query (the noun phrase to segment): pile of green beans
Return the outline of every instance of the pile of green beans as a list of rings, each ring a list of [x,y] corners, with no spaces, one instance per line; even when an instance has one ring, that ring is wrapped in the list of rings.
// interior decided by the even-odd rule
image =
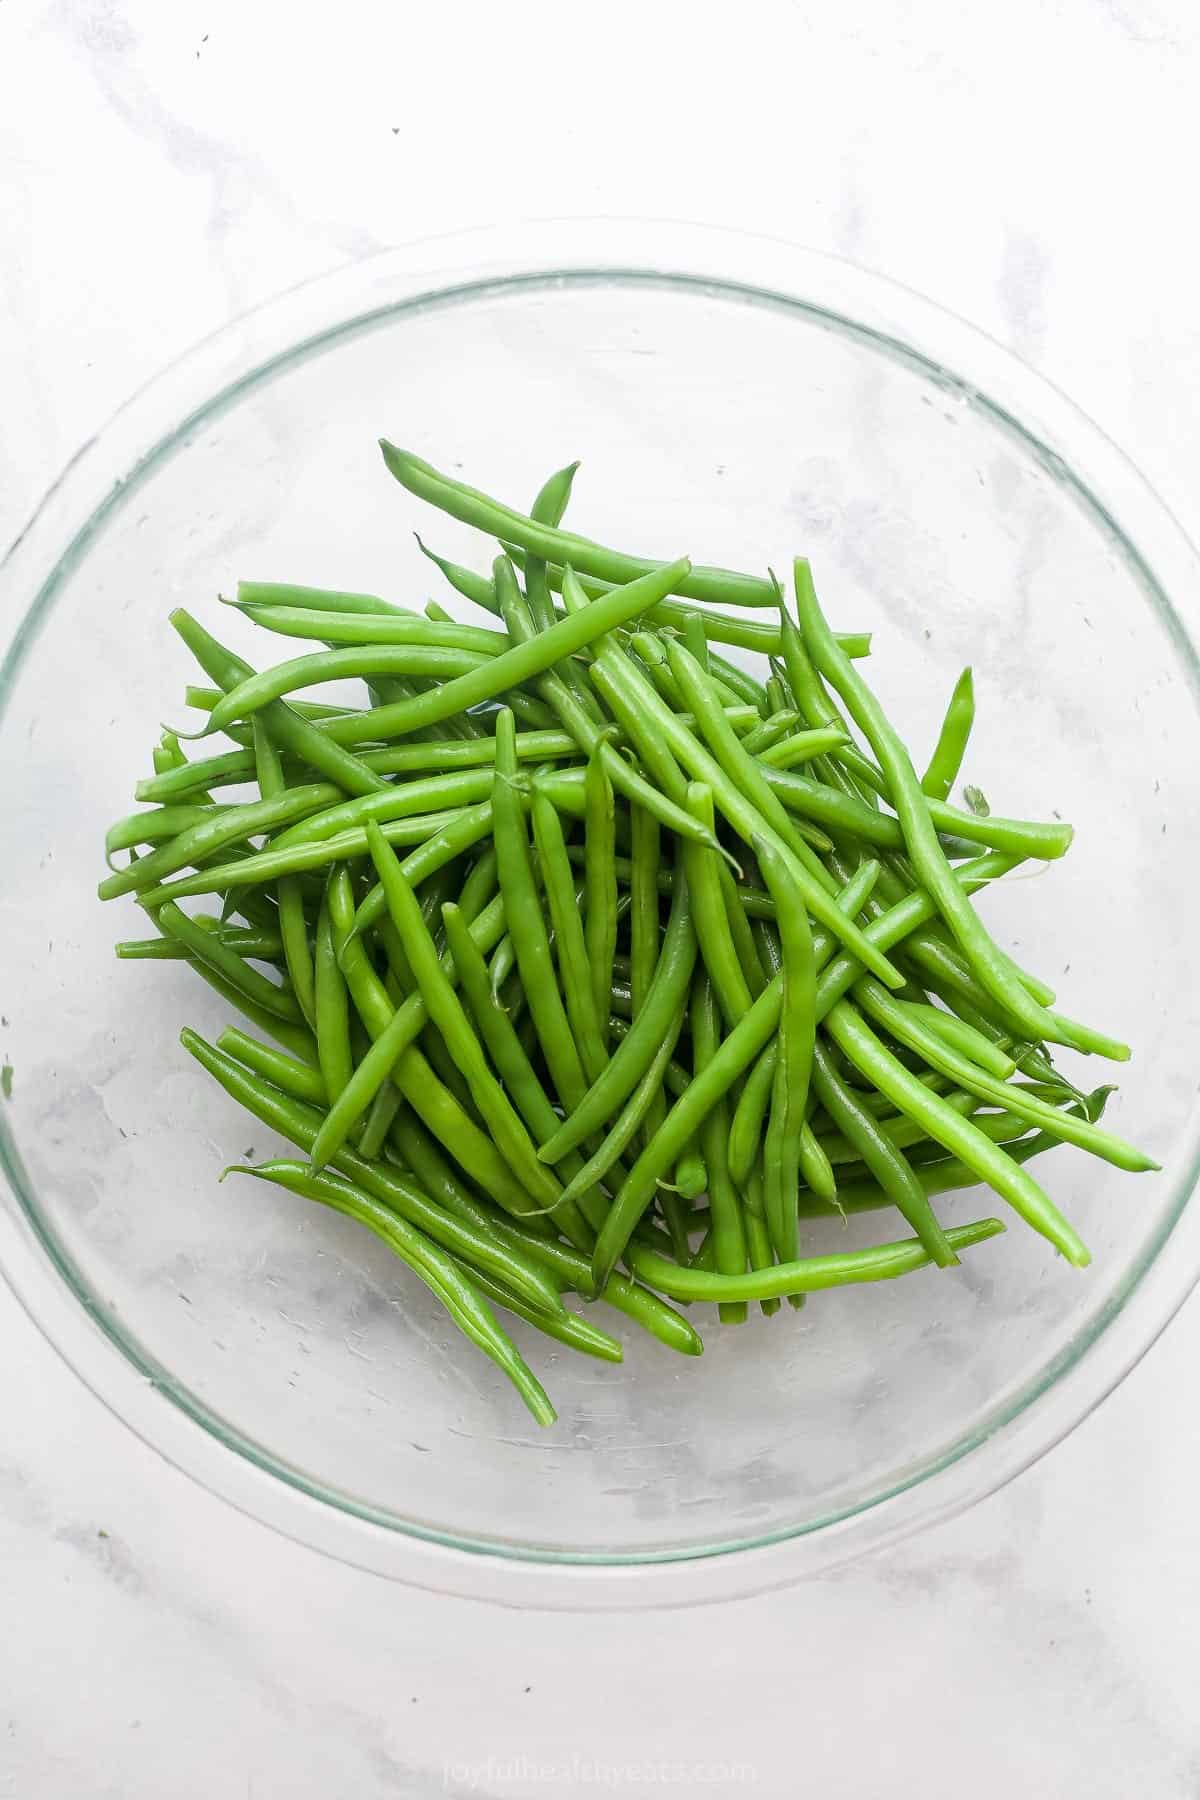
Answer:
[[[118,942],[118,957],[186,962],[242,1017],[211,1043],[185,1028],[181,1043],[226,1092],[302,1154],[230,1169],[354,1217],[409,1267],[546,1425],[555,1409],[500,1315],[596,1359],[621,1361],[621,1341],[562,1295],[604,1303],[677,1354],[700,1354],[701,1336],[676,1304],[713,1303],[728,1326],[823,1290],[956,1265],[962,1252],[1005,1229],[999,1219],[944,1225],[934,1200],[981,1182],[1076,1267],[1088,1263],[1087,1246],[1026,1165],[1065,1142],[1134,1172],[1158,1165],[1099,1123],[1110,1086],[1085,1093],[1054,1063],[1052,1046],[1124,1061],[1124,1044],[1057,1011],[1054,994],[991,938],[970,897],[1026,860],[1060,858],[1072,842],[1069,825],[995,817],[952,805],[975,714],[974,681],[966,670],[930,731],[934,751],[922,775],[860,670],[870,639],[830,630],[803,558],[794,565],[794,607],[772,577],[614,551],[562,528],[577,465],[553,474],[525,515],[384,442],[385,467],[408,492],[494,540],[486,574],[426,551],[448,586],[483,614],[463,624],[433,600],[420,613],[361,592],[242,582],[233,607],[300,654],[257,671],[181,609],[170,620],[212,685],[187,689],[200,729],[164,732],[130,813],[107,833],[101,899],[133,897],[155,933]],[[864,1249],[811,1253],[801,1242],[812,1221],[894,1207],[911,1235]],[[330,681],[365,683],[360,705],[312,699]],[[180,740],[223,735],[234,747],[187,755]],[[766,659],[756,675],[715,646]]]

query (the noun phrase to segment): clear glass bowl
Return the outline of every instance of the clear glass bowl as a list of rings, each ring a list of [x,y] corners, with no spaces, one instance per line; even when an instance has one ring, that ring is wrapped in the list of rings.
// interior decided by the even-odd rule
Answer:
[[[0,1259],[16,1292],[86,1381],[152,1445],[248,1510],[333,1553],[416,1581],[526,1603],[602,1604],[711,1598],[826,1566],[984,1494],[1059,1439],[1141,1355],[1196,1279],[1200,1233],[1185,1205],[1196,1175],[1200,957],[1193,920],[1198,772],[1196,557],[1170,516],[1103,436],[1030,371],[956,319],[854,268],[771,242],[677,226],[588,223],[477,233],[393,252],[287,296],[209,340],[132,402],[50,493],[3,568],[3,614],[14,634],[3,676],[3,1027],[15,1085],[0,1130],[13,1192],[0,1209]],[[1068,861],[987,899],[997,933],[1059,988],[1068,1009],[1133,1041],[1113,1122],[1163,1160],[1161,1176],[1134,1178],[1066,1149],[1040,1167],[1095,1252],[1091,1269],[1074,1273],[1019,1225],[947,1275],[929,1272],[724,1331],[705,1316],[705,1357],[681,1360],[631,1332],[621,1369],[531,1347],[561,1412],[557,1428],[539,1434],[503,1383],[378,1244],[344,1221],[247,1183],[215,1183],[222,1165],[271,1141],[200,1075],[177,1044],[182,1022],[214,1034],[225,1009],[178,964],[116,964],[112,941],[139,932],[136,908],[95,902],[104,824],[126,808],[162,718],[179,721],[190,663],[165,618],[181,602],[236,637],[214,598],[243,574],[361,588],[419,601],[435,590],[411,531],[479,566],[485,550],[463,528],[424,512],[384,473],[374,441],[381,432],[520,504],[553,466],[583,458],[572,514],[578,529],[653,552],[761,568],[806,551],[837,624],[876,632],[872,677],[916,747],[928,745],[956,671],[974,664],[980,710],[968,771],[1000,811],[1070,818],[1079,834]],[[879,1217],[809,1232],[813,1247],[888,1234]],[[960,1222],[998,1207],[978,1190],[946,1198],[944,1216]]]

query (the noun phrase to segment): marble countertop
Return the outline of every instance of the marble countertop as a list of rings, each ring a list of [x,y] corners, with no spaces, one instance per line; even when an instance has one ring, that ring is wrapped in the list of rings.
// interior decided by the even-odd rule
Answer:
[[[255,0],[60,0],[9,4],[0,10],[0,541],[10,538],[62,463],[135,386],[228,316],[311,274],[421,234],[533,215],[628,214],[705,219],[831,249],[921,289],[990,331],[1054,379],[1125,447],[1195,536],[1200,533],[1200,261],[1193,230],[1200,17],[1184,0],[1021,0],[986,10],[940,0],[824,7],[807,0],[761,0],[708,26],[697,10],[614,1],[600,16],[535,2],[419,10],[356,0],[307,16]],[[1194,1372],[1200,1357],[1200,1301],[1193,1300],[1119,1391],[1047,1460],[961,1519],[841,1573],[714,1611],[631,1618],[514,1613],[400,1587],[320,1558],[239,1515],[166,1465],[102,1410],[0,1286],[4,1429],[0,1437],[0,1795],[20,1800],[275,1800],[534,1794],[596,1785],[643,1795],[668,1787],[784,1797],[809,1786],[834,1800],[894,1795],[1185,1800],[1199,1793],[1200,1447]]]

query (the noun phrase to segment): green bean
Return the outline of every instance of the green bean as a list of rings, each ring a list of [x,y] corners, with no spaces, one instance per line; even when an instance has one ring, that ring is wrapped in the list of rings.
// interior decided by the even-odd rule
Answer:
[[[169,936],[186,947],[193,958],[208,965],[231,987],[243,994],[257,1007],[289,1023],[304,1024],[304,1016],[290,987],[278,986],[248,964],[239,954],[222,943],[218,934],[199,926],[174,904],[166,903],[155,909],[155,923]]]
[[[838,1183],[831,1160],[826,1153],[826,1147],[815,1135],[806,1120],[800,1134],[799,1149],[800,1174],[804,1186],[831,1208],[836,1207],[838,1195]]]
[[[356,828],[316,842],[293,845],[283,850],[264,850],[236,862],[210,866],[178,881],[152,888],[139,896],[140,904],[151,910],[166,900],[221,891],[232,883],[266,884],[281,876],[337,864],[366,855],[366,829]],[[462,853],[492,829],[492,804],[487,801],[475,806],[388,822],[381,827],[388,843],[415,845],[406,862],[406,878],[416,883]]]
[[[630,978],[632,1012],[635,1019],[645,1004],[658,962],[661,930],[658,878],[661,853],[661,835],[658,817],[640,806],[633,806],[630,813],[631,849],[628,878],[630,905]],[[641,1130],[651,1136],[666,1112],[660,1085],[648,1093]]]
[[[1037,1231],[1044,1235],[1074,1266],[1085,1267],[1091,1257],[1081,1239],[1037,1183],[971,1123],[924,1086],[887,1050],[849,1001],[840,1000],[828,1012],[826,1028],[851,1062],[903,1111],[923,1122],[928,1135],[966,1162]],[[1066,1120],[1059,1120],[1064,1136],[1069,1135]],[[1086,1126],[1086,1130],[1106,1138],[1096,1127]],[[997,1082],[994,1086],[1005,1096],[1005,1085]],[[1013,1110],[1019,1110],[1017,1095],[1012,1096]],[[990,1084],[990,1077],[981,1077],[981,1084]]]
[[[793,709],[773,709],[770,715],[742,738],[742,747],[748,754],[759,756],[793,732],[802,724],[801,715]]]
[[[317,611],[304,608],[238,602],[238,609],[255,623],[277,634],[298,638],[319,640],[328,644],[377,645],[410,645],[465,651],[477,656],[496,656],[508,647],[504,634],[485,629],[451,622],[441,623],[416,615],[386,616]],[[420,667],[402,672],[424,673]]]
[[[156,773],[153,777],[138,781],[134,790],[134,799],[140,803],[185,801],[199,792],[210,788],[240,784],[254,778],[254,759],[252,750],[240,749],[192,762],[186,761]]]
[[[575,473],[578,467],[577,462],[558,471],[547,480],[533,502],[530,515],[536,522],[552,526],[558,526],[569,502]],[[539,557],[525,558],[525,585],[530,615],[538,632],[550,629],[556,619],[545,577],[545,564]],[[566,658],[557,667],[553,679],[560,680],[570,691],[576,704],[586,716],[601,723],[601,712],[573,658]],[[542,694],[556,711],[548,694]]]
[[[289,703],[290,709],[303,719],[313,722],[341,719],[361,709],[353,708],[348,705],[332,705],[314,702],[296,701]],[[208,687],[189,685],[185,687],[184,700],[187,706],[200,710],[211,712],[223,697],[223,690],[218,687]],[[231,665],[244,671],[248,667],[238,659],[230,658]],[[249,748],[249,735],[247,727],[246,744]]]
[[[216,1041],[216,1048],[289,1095],[322,1109],[327,1103],[327,1089],[324,1077],[319,1069],[258,1041],[236,1027],[223,1028]]]
[[[378,1090],[366,1114],[358,1140],[357,1146],[359,1154],[369,1161],[379,1157],[402,1102],[398,1090],[388,1083]]]
[[[282,606],[320,612],[336,612],[340,614],[412,617],[410,612],[376,596],[352,591],[334,590],[292,584],[239,581],[237,585],[237,604],[242,607],[261,606]]]
[[[794,1197],[799,1184],[800,1151],[814,1052],[815,1026],[816,966],[812,931],[804,904],[787,862],[774,845],[759,839],[754,847],[768,887],[775,899],[782,954],[782,990],[776,1074],[772,1099],[772,1115],[779,1114],[776,1136],[777,1176],[768,1164],[767,1225],[780,1262],[794,1260],[798,1252],[797,1219]],[[775,1198],[774,1218],[771,1203],[772,1194]]]
[[[729,1120],[723,1099],[708,1113],[701,1128],[700,1143],[707,1170],[714,1263],[719,1274],[736,1275],[746,1271],[747,1247],[742,1207],[730,1176],[726,1152]],[[713,984],[709,978],[693,984],[690,1007],[693,1052],[698,1066],[704,1067],[716,1052],[720,1035],[718,1008]],[[740,1323],[747,1317],[744,1302],[722,1302],[718,1314],[723,1323]]]
[[[424,1190],[437,1204],[499,1242],[506,1242],[500,1221],[507,1216],[501,1213],[488,1217],[460,1172],[454,1168],[440,1147],[409,1106],[401,1104],[390,1128],[385,1154],[391,1163],[412,1175]],[[535,1235],[555,1236],[554,1227],[546,1215],[529,1214],[523,1227]]]
[[[718,878],[729,931],[743,976],[752,997],[756,997],[765,984],[766,977],[758,940],[743,902],[743,888],[735,882],[728,866],[722,864],[718,869]],[[760,928],[774,930],[764,921],[759,921]]]
[[[689,610],[682,624],[683,639],[693,657],[706,672],[710,672],[708,644],[705,635],[702,622],[697,612]]]
[[[962,671],[953,689],[936,745],[926,772],[921,781],[922,790],[928,797],[942,801],[947,800],[960,770],[974,720],[975,708],[972,671],[969,667]]]
[[[248,1020],[285,1047],[291,1055],[315,1067],[317,1060],[316,1046],[307,1025],[291,1023],[272,1011],[258,1004],[247,992],[206,961],[194,957],[188,952],[191,968],[228,1003],[233,1005]],[[160,932],[167,933],[159,913],[150,913],[151,921]]]
[[[615,870],[615,812],[613,788],[601,757],[595,753],[589,758],[585,776],[584,929],[588,964],[601,1051],[607,1061],[607,1032],[608,1004],[617,934],[617,886]],[[590,1080],[596,1080],[601,1066],[590,1069],[584,1068]]]
[[[976,1110],[981,1104],[974,1095],[961,1091],[951,1091],[944,1096],[946,1103],[958,1111],[971,1116],[974,1124],[995,1142],[1002,1143],[1021,1136],[1028,1131],[1028,1122],[1011,1111],[988,1113]],[[930,1149],[940,1158],[945,1154],[943,1147],[927,1137],[920,1121],[900,1113],[878,1118],[879,1129],[899,1148]],[[848,1140],[836,1133],[822,1136],[815,1140],[831,1166],[858,1161],[858,1152]]]
[[[408,490],[443,511],[498,538],[514,542],[529,553],[575,567],[581,572],[624,583],[652,575],[668,566],[660,562],[604,549],[584,538],[539,523],[442,474],[409,453],[381,439],[383,459],[391,474]],[[752,606],[771,605],[774,593],[769,584],[758,578],[690,565],[681,576],[674,576],[659,600],[674,592],[689,598]],[[608,597],[607,592],[592,604],[602,604]]]
[[[404,733],[407,722],[388,730],[384,721],[407,721],[409,712],[416,709],[413,727],[442,721],[504,687],[504,680],[491,681],[499,657],[426,643],[344,645],[294,657],[238,682],[217,704],[200,732],[179,735],[195,740],[224,730],[229,724],[248,721],[258,710],[304,688],[342,680],[384,678],[418,678],[421,685],[407,679],[391,698],[381,693],[381,703],[326,722],[337,728],[338,743],[368,742]],[[438,707],[438,696],[461,680],[491,691],[472,694],[449,710]],[[433,717],[425,718],[422,703],[434,706]]]
[[[511,784],[516,766],[512,748],[513,724],[511,714],[502,711],[497,718],[497,756],[493,804],[493,825],[505,914],[530,1012],[553,1084],[564,1106],[574,1108],[586,1091],[587,1083],[554,973],[552,954],[530,856],[529,843],[520,801]]]
[[[97,886],[98,898],[107,900],[155,886],[166,876],[212,857],[222,848],[269,831],[338,800],[339,792],[331,783],[309,783],[244,805],[204,809],[206,815],[145,857],[110,875]]]
[[[395,819],[439,812],[455,807],[477,804],[489,797],[493,776],[491,767],[483,766],[411,781],[382,793],[341,800],[306,816],[274,838],[271,848],[281,851],[301,843],[316,842],[374,822],[381,825]]]
[[[653,1059],[664,1028],[688,992],[698,950],[686,879],[678,880],[658,965],[645,1005],[600,1076],[572,1106],[568,1116],[542,1145],[539,1154],[542,1160],[553,1163],[604,1126],[633,1091]],[[535,997],[529,981],[522,975],[532,1008]]]
[[[838,749],[846,738],[841,728],[830,726],[796,731],[782,737],[756,753],[761,761],[774,769],[787,770],[797,763],[809,761]]]
[[[932,1259],[919,1239],[911,1238],[866,1249],[805,1258],[745,1274],[725,1275],[681,1267],[652,1251],[639,1246],[631,1252],[631,1260],[645,1280],[673,1298],[692,1301],[753,1300],[894,1278],[921,1268]],[[954,1251],[969,1248],[1003,1232],[1003,1222],[990,1218],[947,1230],[947,1240]]]
[[[764,780],[780,801],[793,811],[842,835],[860,838],[882,849],[902,850],[905,838],[899,821],[876,810],[862,800],[789,770],[770,768],[770,756],[762,759]],[[1073,828],[1067,824],[1007,819],[994,815],[980,818],[934,800],[926,803],[929,815],[939,833],[1026,857],[1052,861],[1064,855],[1072,840]]]
[[[310,1027],[315,1027],[314,974],[301,888],[296,878],[291,876],[278,882],[276,888],[280,932],[288,976],[302,1012]],[[253,728],[253,750],[257,778],[262,800],[267,801],[287,791],[280,755],[268,734],[262,719],[257,719]]]
[[[576,1042],[584,1072],[589,1081],[597,1078],[607,1059],[589,964],[584,925],[577,903],[574,878],[557,812],[547,797],[538,790],[536,779],[530,815],[542,882],[554,931],[554,944],[568,1020]],[[607,1003],[603,1015],[607,1021]]]
[[[713,853],[696,844],[683,844],[683,859],[694,925],[701,958],[727,1023],[733,1025],[748,1009],[753,999],[736,949],[718,871],[720,866]],[[711,829],[713,820],[711,791],[698,781],[688,788],[688,807],[692,815]]]
[[[588,606],[585,612],[566,617],[528,643],[516,645],[425,692],[395,704],[372,708],[338,731],[338,742],[345,744],[398,735],[441,720],[512,689],[587,645],[597,636],[629,620],[671,591],[691,567],[685,558],[623,586]],[[262,676],[250,677],[231,690],[210,716],[202,736],[222,728],[224,722],[243,718],[295,689],[337,679],[402,672],[418,659],[418,646],[380,646],[374,649],[331,650],[282,663]],[[432,672],[469,653],[430,650],[419,653]]]
[[[696,1142],[692,1139],[677,1160],[675,1175],[675,1186],[678,1196],[685,1201],[690,1201],[698,1197],[706,1191],[708,1176],[703,1157]],[[667,1204],[671,1198],[670,1189],[663,1184]]]
[[[278,933],[259,927],[238,928],[221,926],[220,921],[209,915],[195,915],[193,921],[204,929],[217,932],[224,944],[242,957],[258,960],[276,960],[282,955],[282,944]],[[190,952],[183,944],[161,937],[152,939],[120,941],[114,947],[116,956],[122,960],[192,960]]]
[[[280,1161],[261,1165],[232,1165],[225,1173],[243,1173],[280,1185],[355,1219],[379,1237],[430,1289],[465,1335],[505,1372],[539,1425],[553,1425],[557,1415],[545,1391],[499,1323],[467,1271],[419,1231],[380,1202],[338,1175],[314,1175],[300,1164]]]
[[[492,1235],[544,1268],[559,1285],[592,1296],[589,1258],[553,1237],[551,1228],[545,1217],[531,1216],[519,1225],[468,1194],[455,1179],[435,1146],[411,1115],[399,1121],[395,1134],[397,1146],[425,1187],[461,1218]],[[622,1275],[615,1275],[600,1298],[658,1338],[667,1347],[684,1354],[699,1355],[703,1344],[689,1323],[660,1298]],[[464,992],[473,984],[464,964]],[[485,982],[482,996],[490,1007]]]
[[[364,765],[362,761],[281,700],[267,707],[264,722],[273,742],[301,758],[348,794],[375,792],[384,785],[380,777]],[[183,609],[175,609],[169,620],[210,677],[227,692],[254,675],[249,665],[225,649]]]
[[[119,851],[173,840],[182,833],[208,824],[228,811],[227,807],[214,807],[211,803],[193,804],[165,805],[152,811],[132,814],[110,826],[105,838],[105,859],[111,871],[117,872],[113,857]]]

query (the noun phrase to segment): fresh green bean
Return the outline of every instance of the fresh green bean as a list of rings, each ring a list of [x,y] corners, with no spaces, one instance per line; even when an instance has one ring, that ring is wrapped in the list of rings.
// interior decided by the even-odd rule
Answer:
[[[753,1300],[894,1278],[921,1268],[932,1259],[919,1239],[913,1238],[860,1250],[815,1256],[735,1276],[682,1267],[641,1246],[633,1248],[630,1260],[642,1277],[673,1298],[692,1301]],[[969,1248],[1003,1232],[1003,1222],[990,1218],[947,1230],[947,1240],[954,1251]]]
[[[328,1091],[325,1079],[321,1071],[251,1037],[236,1027],[229,1026],[223,1029],[216,1041],[216,1048],[237,1061],[292,1097],[306,1101],[316,1107],[324,1108],[328,1101]]]
[[[350,615],[373,615],[391,617],[412,617],[410,612],[374,595],[351,591],[326,589],[292,584],[239,581],[237,585],[237,604],[242,607],[263,606],[281,606],[320,612],[333,612]]]
[[[554,948],[558,963],[562,996],[587,1080],[595,1080],[608,1060],[592,978],[584,925],[576,899],[575,883],[557,811],[545,794],[538,791],[536,779],[530,815],[540,872],[554,933]],[[603,1016],[607,1022],[607,983]]]
[[[289,980],[306,1021],[315,1028],[315,1002],[313,960],[310,948],[301,887],[295,877],[281,879],[276,885],[280,933]],[[262,719],[256,719],[253,729],[253,750],[257,778],[262,800],[267,801],[287,791],[280,755],[270,738]]]
[[[732,1025],[747,1012],[753,998],[735,945],[719,873],[720,864],[714,854],[698,845],[686,843],[682,846],[685,873],[700,956],[728,1025]],[[688,788],[688,808],[696,819],[711,829],[713,820],[711,791],[698,781]]]
[[[238,602],[238,609],[255,623],[277,634],[333,644],[370,645],[407,645],[464,651],[477,656],[496,656],[508,647],[505,635],[487,629],[454,623],[442,623],[417,615],[379,615],[326,612],[285,606]],[[423,674],[422,667],[400,672]]]
[[[968,666],[960,675],[953,690],[934,751],[921,784],[922,791],[929,797],[941,801],[947,800],[960,769],[974,721],[975,709],[972,671]]]
[[[841,728],[829,726],[795,731],[771,743],[764,749],[754,752],[763,763],[775,769],[786,770],[801,762],[807,762],[836,750],[845,742],[845,735]]]
[[[968,1164],[1034,1228],[1050,1241],[1074,1266],[1086,1266],[1091,1256],[1079,1236],[1035,1181],[969,1121],[922,1085],[884,1046],[849,1001],[839,1000],[826,1015],[827,1030],[852,1063],[901,1110],[925,1123],[927,1134]],[[994,1084],[1005,1095],[1004,1083]],[[1087,1126],[1089,1132],[1098,1132],[1098,1128]]]
[[[772,1114],[778,1113],[776,1153],[779,1173],[768,1167],[767,1225],[779,1261],[795,1260],[798,1250],[795,1196],[799,1183],[800,1151],[815,1044],[816,966],[812,930],[803,901],[786,859],[772,843],[758,839],[754,849],[776,906],[782,953],[782,989],[776,1075],[773,1083]],[[773,1218],[771,1196],[776,1199]]]
[[[773,708],[770,715],[742,738],[742,747],[748,754],[760,756],[802,725],[801,715],[793,709],[783,709]]]
[[[503,710],[497,717],[497,753],[493,799],[493,826],[505,915],[533,1022],[554,1086],[564,1107],[575,1108],[588,1087],[554,972],[551,949],[531,861],[523,810],[512,783],[516,768],[511,714]]]
[[[243,994],[257,1007],[289,1023],[304,1024],[304,1016],[290,987],[279,986],[251,966],[236,952],[221,942],[220,935],[198,925],[175,904],[165,903],[154,910],[155,923],[170,937],[184,945],[194,959],[211,967],[229,986]]]
[[[224,944],[242,957],[260,960],[276,961],[282,956],[282,945],[278,932],[258,927],[239,928],[222,926],[220,921],[211,915],[195,915],[193,921],[204,929],[217,932]],[[185,945],[160,936],[159,938],[121,941],[114,946],[116,956],[122,960],[193,960]]]
[[[741,1204],[730,1176],[726,1151],[730,1123],[723,1098],[708,1113],[701,1129],[700,1144],[707,1170],[715,1269],[724,1276],[744,1273],[748,1261],[745,1225]],[[710,978],[694,983],[689,1007],[694,1058],[699,1068],[705,1066],[716,1052],[720,1036],[719,1015],[714,987]],[[718,1315],[723,1323],[741,1323],[746,1317],[745,1304],[736,1302],[721,1302]]]
[[[595,1017],[600,1037],[600,1049],[606,1062],[608,1005],[617,932],[617,885],[615,869],[615,812],[613,788],[600,754],[593,753],[587,764],[585,782],[584,905],[584,930]],[[589,1070],[585,1059],[585,1072],[593,1082],[601,1072],[600,1064]]]

